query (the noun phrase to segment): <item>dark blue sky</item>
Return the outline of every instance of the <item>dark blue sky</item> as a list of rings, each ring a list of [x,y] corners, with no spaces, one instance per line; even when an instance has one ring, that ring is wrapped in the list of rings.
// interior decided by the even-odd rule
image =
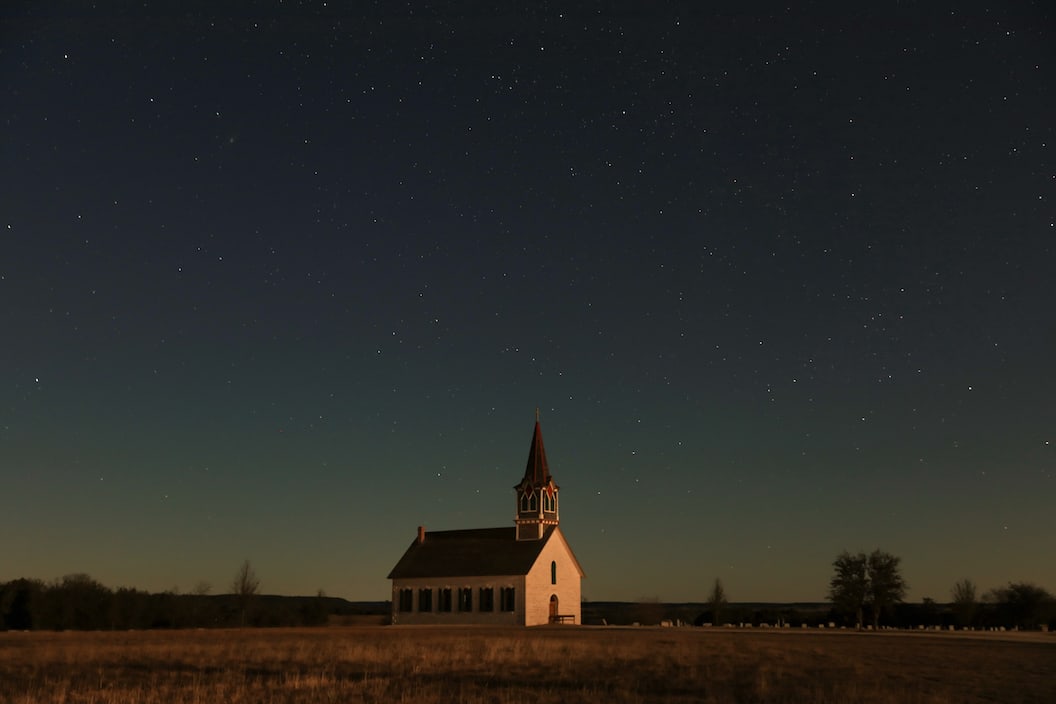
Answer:
[[[587,573],[587,598],[700,600],[719,576],[733,600],[822,600],[836,553],[882,548],[902,557],[911,599],[946,599],[954,581],[969,576],[983,589],[1022,579],[1056,589],[1054,495],[1056,205],[1054,12],[1047,2],[1004,7],[887,3],[853,11],[836,2],[791,9],[670,3],[535,4],[529,11],[476,3],[254,3],[219,11],[210,3],[15,3],[0,10],[0,481],[0,580],[85,572],[112,586],[186,589],[203,579],[222,592],[244,557],[252,560],[267,592],[387,598],[385,575],[423,522],[430,530],[509,525],[538,405],[552,470],[562,489],[562,525]]]

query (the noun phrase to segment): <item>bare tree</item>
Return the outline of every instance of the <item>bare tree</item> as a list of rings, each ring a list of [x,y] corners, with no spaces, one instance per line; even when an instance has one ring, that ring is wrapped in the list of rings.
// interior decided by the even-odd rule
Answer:
[[[232,582],[232,591],[238,599],[241,615],[241,625],[245,627],[247,612],[254,596],[258,593],[260,583],[248,559],[242,563]]]
[[[724,619],[725,610],[728,603],[727,598],[721,579],[716,578],[708,599],[707,603],[711,612],[713,625],[721,625],[725,622]]]
[[[953,609],[958,621],[961,626],[967,626],[972,623],[977,609],[977,591],[976,586],[968,577],[956,582],[951,591],[951,595],[953,603]]]

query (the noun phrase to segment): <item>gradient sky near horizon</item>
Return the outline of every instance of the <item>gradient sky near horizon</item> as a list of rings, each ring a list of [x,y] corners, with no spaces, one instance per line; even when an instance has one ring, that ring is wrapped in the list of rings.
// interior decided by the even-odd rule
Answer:
[[[477,2],[15,3],[0,7],[0,580],[84,572],[110,586],[187,590],[204,580],[223,593],[243,559],[251,559],[266,592],[388,599],[387,574],[423,524],[433,530],[513,525],[513,486],[523,474],[537,405],[551,469],[561,488],[562,526],[587,573],[583,596],[595,600],[703,600],[716,577],[734,601],[823,601],[836,554],[880,547],[901,557],[911,600],[946,600],[955,580],[971,577],[982,590],[1023,579],[1056,591],[1056,18],[1052,3],[794,3],[530,3],[527,10]]]

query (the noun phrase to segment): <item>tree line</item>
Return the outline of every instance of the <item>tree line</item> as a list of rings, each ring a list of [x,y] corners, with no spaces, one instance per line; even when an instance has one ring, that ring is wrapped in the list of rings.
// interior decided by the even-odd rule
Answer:
[[[977,586],[967,577],[955,583],[950,592],[951,600],[945,607],[930,598],[924,598],[919,607],[908,609],[903,600],[908,586],[901,572],[900,558],[878,549],[869,554],[842,552],[833,562],[834,573],[830,581],[829,598],[843,625],[864,626],[867,614],[874,629],[884,625],[903,627],[919,625],[970,628],[989,628],[1056,629],[1056,599],[1042,587],[1026,582],[1011,582],[1006,586],[991,589],[979,598]],[[905,623],[907,615],[912,615],[915,622]]]
[[[320,590],[315,597],[284,597],[259,594],[260,582],[248,561],[241,566],[232,583],[230,593],[213,595],[211,585],[200,581],[189,594],[175,591],[152,593],[132,588],[110,589],[86,574],[70,574],[52,582],[23,578],[0,584],[0,630],[110,630],[184,628],[210,628],[252,626],[313,626],[326,624],[331,613],[349,614],[349,603],[344,600],[328,597]]]
[[[827,611],[788,607],[779,608],[755,607],[730,604],[722,580],[716,579],[704,603],[705,609],[694,619],[694,623],[718,625],[732,623],[808,625],[812,626],[833,624],[841,626],[862,628],[868,625],[875,629],[885,626],[899,628],[931,627],[1048,629],[1056,631],[1056,598],[1042,587],[1026,582],[1013,582],[980,594],[974,582],[966,578],[955,583],[950,592],[950,601],[942,603],[926,597],[919,603],[905,603],[904,598],[908,585],[901,571],[901,558],[878,549],[869,554],[841,552],[834,561],[827,595],[832,607]]]
[[[910,628],[925,627],[1056,629],[1056,598],[1043,588],[1027,582],[1014,582],[981,593],[970,579],[961,579],[951,589],[949,602],[940,603],[925,597],[921,603],[905,603],[906,582],[901,573],[900,559],[877,549],[872,554],[842,552],[834,561],[829,590],[830,609],[731,605],[721,580],[716,579],[702,611],[672,610],[657,600],[644,615],[639,604],[630,620],[653,623],[663,619],[718,625],[727,623],[827,625]],[[51,582],[22,578],[0,584],[0,630],[107,630],[268,626],[313,626],[326,624],[331,615],[351,616],[376,612],[361,609],[343,599],[328,597],[320,590],[313,598],[260,595],[260,580],[247,560],[238,568],[228,594],[211,595],[212,585],[200,581],[188,594],[173,590],[154,594],[132,588],[109,589],[86,574],[72,574]],[[612,623],[623,622],[619,609],[610,613],[598,608],[597,618]],[[383,605],[377,613],[389,612]],[[591,608],[584,604],[584,616]]]

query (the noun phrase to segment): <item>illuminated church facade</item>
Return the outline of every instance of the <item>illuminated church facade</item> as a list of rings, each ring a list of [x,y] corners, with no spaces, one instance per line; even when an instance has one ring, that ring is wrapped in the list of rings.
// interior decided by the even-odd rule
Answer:
[[[550,473],[537,416],[525,474],[514,488],[516,505],[514,527],[427,532],[419,526],[417,536],[388,576],[392,583],[392,622],[396,624],[478,624],[531,626],[555,623],[580,623],[582,569],[559,527],[559,489]]]

